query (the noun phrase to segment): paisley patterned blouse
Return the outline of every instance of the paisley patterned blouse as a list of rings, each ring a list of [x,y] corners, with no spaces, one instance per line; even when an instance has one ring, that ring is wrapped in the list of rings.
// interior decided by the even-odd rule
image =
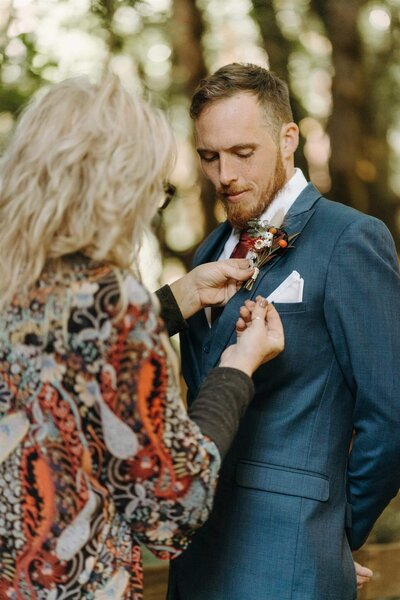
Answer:
[[[159,557],[170,558],[180,553],[188,543],[192,530],[204,522],[211,507],[220,459],[217,448],[188,417],[181,401],[173,367],[163,342],[164,332],[149,295],[136,279],[105,266],[86,263],[73,260],[63,276],[45,275],[30,294],[14,303],[0,318],[0,600],[73,600],[140,599],[142,595],[142,574],[139,541],[145,544]]]

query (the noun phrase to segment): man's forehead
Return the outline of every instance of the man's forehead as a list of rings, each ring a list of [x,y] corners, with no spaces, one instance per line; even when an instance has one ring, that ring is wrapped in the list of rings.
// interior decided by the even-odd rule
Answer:
[[[256,120],[250,121],[240,121],[233,119],[220,119],[211,121],[207,120],[195,124],[194,133],[194,139],[197,150],[202,149],[210,149],[233,150],[248,147],[254,147],[265,142],[271,135],[268,127],[265,121],[261,122]]]
[[[240,91],[227,97],[211,99],[211,100],[207,102],[195,120],[195,123],[214,113],[221,113],[226,116],[237,111],[241,111],[244,106],[247,110],[255,114],[262,114],[265,110],[260,104],[256,95],[250,92]]]

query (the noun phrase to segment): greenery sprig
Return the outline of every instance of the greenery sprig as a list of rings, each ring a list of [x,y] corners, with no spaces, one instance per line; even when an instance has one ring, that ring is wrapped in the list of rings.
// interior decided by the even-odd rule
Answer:
[[[299,233],[296,233],[289,236],[285,230],[272,225],[267,221],[260,221],[257,219],[248,220],[248,239],[247,243],[249,248],[250,253],[248,256],[253,262],[255,270],[251,278],[244,285],[245,289],[251,290],[257,278],[261,268],[271,260],[284,252],[289,248],[292,248],[294,240],[298,237]]]

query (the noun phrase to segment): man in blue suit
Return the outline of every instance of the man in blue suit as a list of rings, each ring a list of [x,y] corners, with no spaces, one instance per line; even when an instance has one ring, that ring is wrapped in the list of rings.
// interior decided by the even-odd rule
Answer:
[[[228,217],[206,240],[195,255],[195,265],[230,256],[249,220],[255,218],[282,227],[289,235],[298,234],[292,246],[278,253],[261,269],[251,291],[241,288],[213,323],[204,311],[190,318],[181,342],[183,370],[191,398],[195,397],[202,380],[219,361],[222,351],[234,342],[236,313],[244,301],[260,294],[274,299],[285,328],[286,348],[277,359],[260,367],[254,376],[256,394],[242,422],[233,445],[223,464],[212,516],[180,558],[171,562],[169,598],[176,600],[354,600],[357,595],[356,575],[351,551],[362,546],[377,518],[400,486],[400,278],[393,240],[382,222],[339,203],[328,201],[294,166],[294,153],[298,144],[298,127],[293,122],[286,85],[271,73],[255,65],[227,65],[200,83],[190,110],[195,124],[196,145],[204,174],[212,181]]]

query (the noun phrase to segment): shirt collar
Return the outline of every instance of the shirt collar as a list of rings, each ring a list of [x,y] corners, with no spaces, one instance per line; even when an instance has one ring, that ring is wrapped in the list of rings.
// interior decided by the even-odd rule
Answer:
[[[261,221],[267,221],[273,225],[280,227],[287,213],[297,198],[308,184],[303,172],[299,168],[295,168],[295,173],[277,194],[271,203],[260,217]]]

